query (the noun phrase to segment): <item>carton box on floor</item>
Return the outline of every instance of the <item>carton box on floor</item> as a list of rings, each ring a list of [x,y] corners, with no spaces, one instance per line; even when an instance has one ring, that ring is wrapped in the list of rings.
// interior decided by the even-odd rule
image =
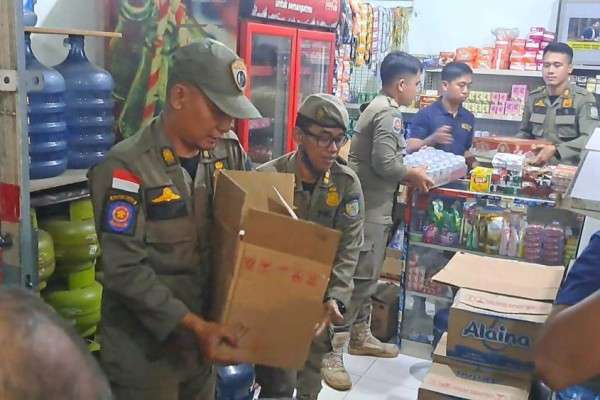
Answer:
[[[404,268],[404,263],[401,258],[403,253],[399,250],[387,247],[389,248],[386,248],[384,261],[381,275],[383,279],[384,278],[391,279],[391,280],[400,281]]]
[[[528,400],[530,386],[528,382],[509,378],[492,372],[487,373],[466,368],[453,367],[446,365],[434,363],[419,389],[418,400],[443,400],[447,399],[482,400],[496,399],[511,400]]]
[[[306,360],[313,335],[314,324],[322,317],[322,304],[341,233],[313,223],[292,218],[287,206],[293,205],[294,175],[262,172],[222,171],[217,178],[214,201],[215,243],[211,319],[237,327],[241,335],[237,349],[222,345],[220,356],[233,358],[241,362],[255,363],[282,368],[301,368]],[[283,199],[276,194],[275,187]]]
[[[528,373],[534,370],[533,350],[538,333],[552,309],[551,301],[555,299],[564,271],[564,267],[552,267],[535,264],[457,253],[450,261],[445,268],[433,277],[435,281],[455,286],[461,287],[450,310],[447,347],[448,356],[496,368],[515,371],[519,373]]]

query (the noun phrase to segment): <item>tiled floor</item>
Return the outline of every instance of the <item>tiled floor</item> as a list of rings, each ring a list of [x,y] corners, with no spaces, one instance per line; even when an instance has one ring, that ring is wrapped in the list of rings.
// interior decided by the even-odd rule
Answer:
[[[335,391],[324,384],[324,388],[319,396],[319,400],[415,400],[420,382],[418,377],[422,377],[431,363],[419,359],[401,355],[393,359],[380,359],[369,357],[358,357],[344,354],[344,363],[352,378],[353,386],[351,391],[343,392]]]

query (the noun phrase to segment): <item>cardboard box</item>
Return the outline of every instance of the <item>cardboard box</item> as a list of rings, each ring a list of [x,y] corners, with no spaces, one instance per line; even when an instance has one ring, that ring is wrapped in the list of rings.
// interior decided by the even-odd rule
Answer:
[[[447,355],[447,341],[448,333],[444,331],[444,333],[438,342],[432,354],[432,362],[440,364],[447,365],[454,368],[469,369],[484,374],[499,376],[510,379],[516,379],[525,382],[531,382],[533,378],[533,374],[529,373],[521,373],[517,371],[505,371],[481,365],[474,364],[460,359],[453,358]]]
[[[307,221],[292,219],[287,207],[293,204],[294,188],[294,175],[262,172],[224,171],[218,173],[214,199],[215,241],[215,267],[213,277],[213,306],[211,313],[213,320],[237,327],[241,333],[238,349],[222,346],[218,356],[232,358],[241,362],[254,363],[277,367],[298,369],[304,365],[313,337],[313,327],[322,315],[322,303],[340,238],[340,232]],[[274,188],[279,191],[283,199],[278,196]]]
[[[401,260],[402,252],[399,250],[387,247],[386,249],[382,272],[381,275],[383,278],[392,279],[390,280],[400,281],[402,274],[404,270],[404,262]]]
[[[432,280],[462,288],[457,294],[450,310],[448,336],[447,354],[452,357],[495,368],[529,373],[534,369],[533,350],[538,333],[550,312],[564,273],[564,267],[552,267],[522,262],[457,253],[444,268],[434,276]]]
[[[419,389],[418,400],[436,400],[449,399],[482,400],[496,399],[511,400],[527,400],[529,396],[530,384],[524,381],[508,378],[492,373],[488,374],[471,370],[434,363]]]
[[[387,342],[391,340],[397,331],[398,327],[399,299],[400,287],[396,284],[388,282],[380,282],[377,286],[377,291],[372,297],[371,329],[374,336],[383,342]]]

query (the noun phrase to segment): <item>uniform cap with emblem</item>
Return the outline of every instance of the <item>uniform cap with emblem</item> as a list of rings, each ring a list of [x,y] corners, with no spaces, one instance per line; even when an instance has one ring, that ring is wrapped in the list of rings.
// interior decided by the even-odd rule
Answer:
[[[244,61],[234,52],[222,43],[215,40],[206,38],[188,45],[180,47],[174,52],[170,75],[170,79],[189,83],[197,87],[223,112],[233,118],[240,119],[249,119],[262,118],[260,113],[243,92],[247,82],[247,71]]]
[[[298,113],[304,117],[312,121],[319,126],[333,128],[341,128],[347,131],[349,124],[349,115],[343,103],[338,97],[328,94],[314,94],[307,97],[299,108]]]

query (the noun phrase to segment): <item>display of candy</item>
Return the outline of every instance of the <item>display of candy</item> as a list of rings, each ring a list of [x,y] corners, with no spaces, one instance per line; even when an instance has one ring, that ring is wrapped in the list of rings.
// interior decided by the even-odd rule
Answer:
[[[551,187],[555,193],[566,193],[567,190],[577,171],[577,166],[559,165],[553,170],[551,181]]]
[[[492,161],[493,171],[491,191],[500,192],[510,194],[517,194],[522,185],[523,170],[525,163],[525,156],[523,155],[503,153],[497,153],[495,154]]]
[[[407,155],[404,159],[404,164],[410,167],[427,166],[427,173],[433,180],[435,186],[443,185],[461,178],[465,176],[467,172],[467,166],[464,157],[430,147],[422,149],[417,152]]]
[[[424,228],[423,237],[423,242],[432,244],[437,242],[438,232],[438,228],[434,225],[429,225]]]

